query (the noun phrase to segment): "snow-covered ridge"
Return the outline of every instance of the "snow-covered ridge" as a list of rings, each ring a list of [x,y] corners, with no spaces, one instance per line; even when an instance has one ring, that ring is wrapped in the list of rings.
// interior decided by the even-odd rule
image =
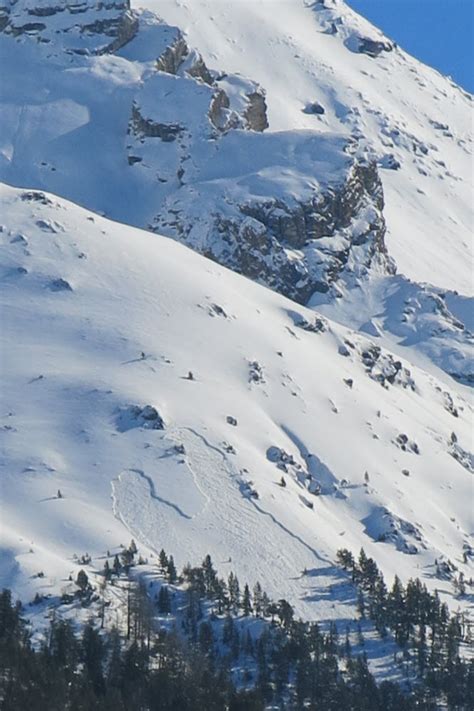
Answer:
[[[311,47],[312,57],[296,55],[300,83],[276,84],[268,74],[263,84],[222,69],[235,61],[230,38],[212,35],[218,48],[224,41],[221,67],[216,66],[216,55],[204,56],[207,38],[197,31],[209,14],[203,9],[191,27],[182,24],[185,6],[170,2],[162,6],[168,23],[147,11],[131,11],[126,3],[94,4],[61,7],[61,16],[75,16],[73,30],[53,31],[56,15],[32,3],[13,6],[9,18],[40,10],[52,32],[50,41],[37,43],[40,29],[11,37],[11,21],[0,41],[12,62],[4,87],[2,173],[9,182],[47,188],[122,221],[158,231],[188,244],[194,249],[301,302],[324,308],[330,317],[387,339],[391,347],[417,349],[424,367],[430,361],[463,382],[472,383],[472,338],[466,318],[468,311],[455,294],[442,288],[455,272],[457,289],[469,293],[468,247],[461,223],[471,214],[458,184],[447,198],[461,219],[450,217],[457,234],[445,234],[444,213],[431,226],[427,222],[446,200],[425,206],[421,178],[436,192],[442,183],[459,183],[444,161],[432,157],[441,147],[408,130],[407,119],[386,114],[393,101],[390,87],[383,95],[383,112],[354,90],[338,62],[349,54],[368,92],[381,74],[388,72],[407,86],[425,84],[418,75],[424,71],[419,65],[406,71],[407,57],[340,3],[317,3],[313,5],[278,3],[278,11],[261,26],[261,44],[248,50],[258,76],[263,68],[257,57],[271,58],[275,46],[265,34],[268,22],[273,32],[305,23],[320,43]],[[89,19],[103,12],[116,12],[116,18],[133,17],[135,28],[122,47],[110,39],[108,26]],[[74,38],[75,33],[99,43],[78,56],[61,37]],[[438,119],[424,116],[422,124],[454,145],[455,136]],[[390,194],[392,181],[398,179],[404,208],[392,212]],[[278,45],[279,62],[296,61],[286,55],[292,44],[285,33]],[[317,88],[304,85],[310,59],[317,68]],[[232,10],[225,2],[218,5],[211,21],[218,24]],[[429,263],[431,286],[408,279],[406,273],[424,274]],[[275,119],[274,103],[281,94],[287,97],[286,113]],[[467,155],[468,147],[459,137],[449,159]],[[269,3],[256,1],[246,11],[268,13]],[[416,244],[399,252],[399,240],[409,233]],[[319,51],[336,63],[331,71],[317,59]],[[431,254],[439,235],[443,236],[443,256]],[[400,258],[404,273],[395,279],[394,253]],[[232,26],[252,20],[238,11]],[[304,89],[307,101],[296,100],[291,92]],[[405,216],[402,233],[393,235],[401,214]],[[41,81],[24,81],[41,67]],[[447,169],[435,179],[431,173],[434,165]],[[415,235],[420,215],[427,224]],[[305,28],[300,41],[307,52]],[[411,268],[420,258],[424,269]],[[377,125],[367,123],[368,116],[376,117]],[[199,41],[193,49],[189,38]]]
[[[70,571],[76,569],[72,554],[97,556],[134,536],[146,550],[173,549],[179,565],[210,552],[216,561],[232,560],[232,568],[251,583],[258,577],[272,595],[288,597],[303,616],[328,618],[346,615],[344,606],[315,594],[339,547],[364,548],[375,557],[387,576],[419,576],[455,607],[469,602],[453,598],[452,579],[462,571],[469,579],[472,562],[470,494],[473,462],[469,452],[471,412],[463,386],[442,381],[374,343],[372,339],[338,325],[206,259],[174,241],[111,222],[48,193],[1,187],[2,369],[2,580],[27,601],[37,592],[59,594]],[[451,578],[437,577],[436,562],[450,561]],[[298,577],[304,567],[315,575]]]
[[[472,295],[471,261],[472,211],[471,189],[472,173],[472,97],[447,78],[411,57],[342,1],[286,0],[255,0],[241,3],[230,0],[195,0],[191,2],[146,0],[146,7],[156,11],[166,22],[177,25],[185,31],[189,44],[198,47],[207,65],[250,76],[265,89],[270,131],[306,128],[354,135],[369,145],[380,165],[386,203],[387,237],[388,248],[402,272],[411,279]],[[371,56],[363,51],[364,39],[383,46],[377,57]]]

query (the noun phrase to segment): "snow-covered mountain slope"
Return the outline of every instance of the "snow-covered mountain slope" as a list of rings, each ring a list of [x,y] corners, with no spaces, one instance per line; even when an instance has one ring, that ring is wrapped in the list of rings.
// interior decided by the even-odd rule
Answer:
[[[369,143],[379,160],[385,194],[389,249],[404,274],[416,281],[429,282],[444,288],[472,294],[473,282],[470,268],[472,228],[472,97],[447,78],[411,57],[340,0],[143,0],[135,5],[150,8],[166,21],[183,29],[191,45],[198,47],[208,66],[253,77],[266,90],[269,130],[310,129],[356,135]]]
[[[453,565],[468,578],[472,575],[472,469],[469,391],[442,373],[439,379],[378,347],[370,338],[317,316],[314,312],[212,262],[172,240],[109,221],[51,194],[1,187],[2,366],[1,579],[27,601],[37,592],[59,594],[77,565],[72,556],[88,552],[95,561],[133,536],[144,550],[172,550],[179,565],[200,559],[209,551],[224,575],[227,560],[243,580],[261,580],[271,596],[288,598],[305,618],[347,617],[349,608],[328,591],[337,548],[347,547],[357,552],[362,545],[388,576],[419,576],[452,606],[469,605],[469,595],[458,601],[452,594]]]
[[[320,2],[256,0],[252,2],[147,2],[157,12],[131,10],[127,1],[104,6],[88,0],[80,5],[25,0],[5,3],[0,38],[1,62],[8,69],[1,84],[1,177],[11,184],[50,190],[112,218],[171,236],[221,263],[296,300],[324,310],[332,318],[365,331],[424,368],[438,367],[465,383],[473,382],[471,321],[472,281],[469,243],[473,217],[470,202],[471,157],[470,146],[471,98],[445,78],[416,62],[340,2]]]

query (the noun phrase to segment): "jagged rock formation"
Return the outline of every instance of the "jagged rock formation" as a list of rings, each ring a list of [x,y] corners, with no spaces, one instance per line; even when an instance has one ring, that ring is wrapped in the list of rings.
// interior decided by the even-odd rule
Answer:
[[[156,68],[160,71],[175,75],[188,76],[201,81],[210,86],[218,89],[218,99],[219,107],[229,109],[234,112],[232,119],[225,128],[234,128],[239,127],[257,131],[264,131],[268,126],[265,97],[264,90],[255,83],[239,77],[231,77],[230,82],[234,85],[240,84],[240,97],[236,97],[239,105],[231,106],[231,100],[225,89],[225,83],[230,81],[226,74],[219,75],[210,71],[198,51],[189,47],[181,31],[177,30],[172,42],[168,44],[157,59]]]
[[[238,136],[240,152],[237,178],[234,158],[237,136],[226,136],[214,149],[214,162],[232,167],[233,178],[227,178],[224,171],[217,185],[209,186],[206,164],[183,174],[181,188],[166,199],[164,208],[154,223],[155,230],[170,234],[217,261],[302,303],[306,303],[314,292],[327,292],[342,274],[361,276],[376,262],[387,273],[394,272],[394,265],[388,256],[384,241],[383,192],[375,164],[371,161],[347,155],[348,144],[332,144],[333,138],[299,136],[297,141],[288,135],[260,136],[248,134]],[[339,171],[326,183],[317,155],[326,152],[333,153],[333,161],[341,163]],[[288,161],[295,147],[302,160],[300,170],[293,169],[287,183]],[[295,199],[293,191],[296,183],[299,187],[299,198]],[[257,153],[261,156],[260,163],[253,158]],[[243,183],[248,189],[244,192],[240,189]]]
[[[136,170],[153,172],[161,186],[162,202],[150,227],[182,241],[198,251],[235,270],[261,282],[302,303],[306,302],[315,291],[326,292],[344,270],[357,275],[365,273],[375,260],[388,274],[394,271],[394,265],[387,255],[384,239],[383,192],[375,161],[364,156],[355,156],[357,146],[347,139],[317,136],[307,131],[299,135],[286,133],[258,137],[268,125],[264,93],[259,86],[237,75],[212,75],[197,52],[189,50],[181,33],[175,32],[161,51],[156,64],[158,71],[146,80],[135,98],[129,130],[128,162]],[[334,169],[328,179],[327,161]],[[300,190],[295,197],[295,182]],[[320,154],[326,155],[324,167]]]
[[[383,52],[389,52],[393,50],[394,46],[391,42],[376,40],[366,37],[358,37],[358,43],[357,50],[359,53],[363,53],[373,58],[377,57]]]
[[[43,43],[51,43],[67,51],[82,54],[99,54],[116,51],[130,41],[137,31],[138,23],[136,15],[130,10],[130,0],[111,0],[104,2],[90,0],[58,2],[54,0],[6,0],[6,4],[0,8],[0,29],[16,37],[31,36]]]
[[[30,35],[47,44],[54,40],[61,51],[99,54],[116,51],[127,43],[127,56],[135,57],[135,44],[132,40],[138,31],[149,34],[146,59],[154,61],[156,71],[148,75],[134,98],[129,126],[128,162],[132,170],[152,172],[156,191],[156,214],[152,227],[180,240],[204,254],[303,303],[316,291],[327,292],[343,271],[361,275],[376,261],[388,272],[394,271],[384,244],[383,191],[374,160],[354,156],[355,146],[345,139],[289,132],[266,137],[261,135],[268,126],[265,95],[261,86],[239,75],[211,72],[198,52],[189,47],[181,31],[158,20],[152,13],[131,13],[129,0],[118,0],[105,4],[88,0],[80,4],[47,5],[39,0],[21,0],[9,6],[5,32],[15,36]],[[218,175],[213,167],[217,162],[221,166]],[[42,19],[31,24],[31,18]],[[295,161],[295,150],[301,157]]]

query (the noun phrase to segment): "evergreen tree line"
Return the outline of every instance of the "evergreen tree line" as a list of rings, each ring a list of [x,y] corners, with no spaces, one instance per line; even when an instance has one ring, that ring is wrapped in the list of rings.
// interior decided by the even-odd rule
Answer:
[[[361,618],[367,617],[371,619],[382,638],[390,631],[403,652],[404,659],[408,661],[423,685],[425,699],[443,700],[449,708],[474,709],[474,659],[470,663],[460,658],[460,644],[472,645],[471,628],[464,616],[458,613],[450,614],[447,605],[441,602],[437,591],[433,595],[418,578],[409,580],[405,587],[396,575],[389,591],[382,574],[374,560],[366,555],[362,548],[357,560],[348,549],[340,549],[337,554],[338,563],[350,573],[358,589],[358,610]]]
[[[356,711],[433,711],[441,706],[462,711],[474,708],[474,665],[463,662],[458,655],[462,623],[417,581],[410,581],[405,590],[397,579],[389,592],[374,562],[362,551],[356,563],[347,550],[338,552],[339,563],[350,572],[359,590],[359,610],[362,616],[371,617],[383,637],[390,629],[403,650],[413,646],[418,660],[420,682],[410,694],[402,691],[398,684],[387,682],[378,685],[369,671],[365,655],[353,655],[348,636],[341,641],[334,623],[326,633],[316,624],[295,619],[293,607],[285,600],[271,601],[258,582],[251,591],[232,571],[226,579],[219,577],[209,556],[197,567],[186,566],[178,576],[172,557],[161,551],[159,558],[160,573],[164,580],[154,600],[140,576],[128,577],[137,551],[133,544],[116,564],[104,570],[104,584],[114,576],[121,577],[127,588],[124,629],[98,629],[91,621],[78,635],[69,620],[52,619],[41,647],[33,647],[20,603],[13,603],[9,590],[0,593],[0,708],[4,711],[44,711],[93,711],[100,709],[118,711],[263,711],[267,708]],[[181,620],[181,630],[156,629],[156,612]],[[78,597],[90,598],[90,582],[78,574]],[[261,618],[259,635],[250,634],[250,617]]]

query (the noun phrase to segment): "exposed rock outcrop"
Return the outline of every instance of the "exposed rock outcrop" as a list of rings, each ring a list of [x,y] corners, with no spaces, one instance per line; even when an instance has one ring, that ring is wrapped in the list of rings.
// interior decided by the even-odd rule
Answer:
[[[180,33],[173,43],[167,47],[163,53],[157,58],[156,67],[159,71],[161,71],[175,75],[189,52],[186,42]]]
[[[107,2],[97,2],[90,0],[60,2],[52,0],[49,5],[37,0],[19,0],[0,7],[0,29],[16,37],[32,36],[42,43],[53,43],[56,50],[82,54],[100,54],[117,51],[134,37],[138,28],[137,15],[131,11],[129,0],[111,0]]]
[[[372,39],[368,37],[359,37],[358,39],[357,52],[368,55],[369,57],[376,58],[383,52],[390,52],[394,50],[394,45],[392,42]]]
[[[340,175],[334,183],[310,190],[304,185],[299,201],[281,189],[280,181],[286,170],[279,165],[272,167],[270,185],[266,185],[278,197],[258,198],[258,190],[241,201],[222,180],[220,200],[216,200],[215,191],[208,212],[197,214],[195,207],[197,199],[205,210],[207,198],[204,186],[194,183],[183,191],[181,202],[179,193],[172,197],[172,215],[163,210],[156,220],[156,230],[168,232],[209,257],[302,303],[306,303],[315,291],[326,293],[342,274],[361,276],[376,262],[386,272],[394,271],[393,263],[387,254],[385,243],[385,222],[383,216],[383,193],[375,163],[354,159],[342,180]]]
[[[135,104],[132,108],[132,114],[131,127],[135,134],[147,137],[158,138],[166,142],[171,142],[175,140],[179,134],[183,131],[183,127],[175,123],[159,123],[143,117],[138,107]],[[135,162],[140,162],[141,158],[135,157]]]
[[[244,114],[245,120],[249,129],[256,131],[264,131],[269,125],[267,117],[267,108],[264,94],[262,92],[254,91],[254,92],[247,94],[248,106]]]

